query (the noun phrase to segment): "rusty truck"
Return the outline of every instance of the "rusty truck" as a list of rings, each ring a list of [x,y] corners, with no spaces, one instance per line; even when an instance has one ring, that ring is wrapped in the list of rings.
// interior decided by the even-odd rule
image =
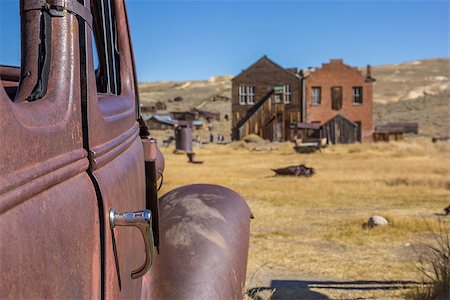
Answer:
[[[250,210],[243,198],[229,189],[215,185],[195,184],[177,188],[160,197],[157,190],[164,168],[164,159],[139,113],[138,85],[125,0],[21,0],[17,2],[20,12],[20,66],[0,66],[0,297],[10,299],[52,298],[57,299],[105,298],[192,299],[238,299],[243,297],[249,238]],[[180,172],[180,177],[190,175]]]

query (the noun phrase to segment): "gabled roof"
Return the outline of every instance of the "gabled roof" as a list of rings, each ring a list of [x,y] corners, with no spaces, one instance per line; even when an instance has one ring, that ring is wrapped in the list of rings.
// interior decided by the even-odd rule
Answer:
[[[322,127],[330,122],[335,119],[342,119],[349,123],[351,125],[357,127],[355,126],[359,126],[356,123],[347,118],[340,114],[337,114],[331,118],[322,124],[321,123],[321,127]]]
[[[154,120],[161,123],[171,126],[174,126],[181,122],[187,122],[185,121],[181,121],[173,119],[169,114],[155,114],[151,116],[147,116],[143,118],[145,122],[146,122],[153,119]],[[192,123],[195,126],[199,126],[203,125],[203,122],[200,120],[193,120]]]
[[[273,65],[277,68],[289,75],[295,77],[295,78],[299,78],[299,76],[290,72],[284,68],[280,65],[276,63],[267,57],[267,55],[264,55],[258,60],[240,73],[231,80],[233,81],[239,77],[248,70],[252,68],[254,66],[258,64],[263,61],[266,61]]]

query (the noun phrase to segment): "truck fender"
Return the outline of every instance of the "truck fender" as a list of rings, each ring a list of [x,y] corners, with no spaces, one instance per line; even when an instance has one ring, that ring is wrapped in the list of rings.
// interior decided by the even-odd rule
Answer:
[[[250,221],[252,214],[246,202],[241,196],[229,189],[220,186],[203,184],[196,184],[181,187],[171,191],[160,198],[160,230],[161,236],[160,253],[155,257],[153,265],[149,273],[144,276],[142,290],[142,297],[150,299],[242,299],[244,290],[249,242]]]

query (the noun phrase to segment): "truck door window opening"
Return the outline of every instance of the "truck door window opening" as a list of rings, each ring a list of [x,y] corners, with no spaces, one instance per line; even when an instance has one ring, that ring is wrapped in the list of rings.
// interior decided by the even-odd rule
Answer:
[[[120,62],[117,41],[117,30],[115,20],[115,6],[113,0],[97,0],[92,2],[91,7],[92,15],[94,16],[93,31],[94,40],[93,45],[96,49],[93,54],[97,53],[98,57],[98,67],[95,71],[96,75],[97,92],[118,95],[120,94]]]
[[[18,87],[20,76],[21,53],[20,36],[20,24],[19,1],[0,1],[0,46],[1,44],[0,53],[0,78],[6,92],[11,100],[14,100]]]

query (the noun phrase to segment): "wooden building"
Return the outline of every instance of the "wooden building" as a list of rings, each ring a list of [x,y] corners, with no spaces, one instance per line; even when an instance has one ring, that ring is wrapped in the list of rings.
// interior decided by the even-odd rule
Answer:
[[[144,113],[156,113],[157,111],[166,110],[167,108],[165,102],[159,101],[155,102],[148,103],[142,104],[141,102],[141,112]]]
[[[329,135],[329,143],[346,143],[367,140],[371,137],[373,129],[372,120],[372,82],[375,80],[371,77],[369,65],[365,76],[356,68],[344,64],[342,60],[332,60],[318,69],[303,71],[293,68],[285,69],[265,56],[232,79],[232,138],[236,141],[249,134],[256,134],[267,140],[276,141],[292,140],[296,137],[306,138],[314,136]],[[306,130],[299,130],[299,124],[306,128],[310,123],[317,124]],[[306,132],[311,136],[300,136]],[[314,131],[310,128],[321,128]]]
[[[175,128],[176,126],[185,125],[187,124],[194,127],[195,129],[199,129],[203,127],[203,122],[200,120],[180,120],[174,119],[171,114],[152,114],[154,115],[144,117],[144,120],[149,128],[153,130],[163,130]]]
[[[194,108],[190,111],[196,114],[198,118],[202,118],[208,121],[209,122],[213,120],[218,121],[220,121],[220,112],[214,112],[203,110],[196,108]]]
[[[232,79],[232,138],[237,141],[246,135],[254,133],[260,135],[262,138],[274,141],[280,141],[292,139],[295,133],[292,125],[301,120],[301,77],[297,72],[292,69],[288,71],[265,56],[264,56],[248,68]]]

